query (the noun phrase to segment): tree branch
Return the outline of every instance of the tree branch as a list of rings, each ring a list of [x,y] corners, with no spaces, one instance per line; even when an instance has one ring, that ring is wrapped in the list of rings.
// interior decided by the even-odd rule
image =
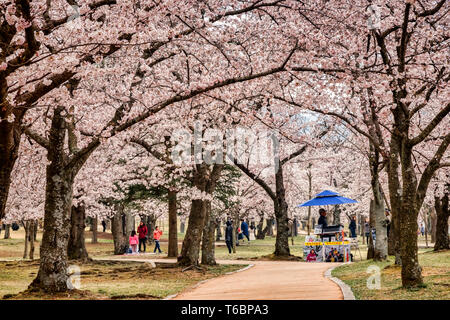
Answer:
[[[48,150],[50,146],[49,140],[42,136],[37,133],[29,128],[25,128],[24,131],[25,134],[30,138],[43,147]]]
[[[448,103],[434,118],[420,133],[419,135],[409,140],[409,144],[412,146],[416,145],[420,143],[426,138],[429,136],[429,135],[434,129],[450,112],[450,103]]]

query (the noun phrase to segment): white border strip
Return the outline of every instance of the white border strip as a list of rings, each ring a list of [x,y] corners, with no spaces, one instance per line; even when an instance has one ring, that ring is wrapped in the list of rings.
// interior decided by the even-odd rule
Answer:
[[[192,287],[183,291],[172,295],[170,295],[162,299],[163,300],[171,300],[178,296],[180,294],[184,292],[192,290],[196,288],[202,284],[211,280],[216,279],[218,278],[216,277],[208,279],[204,280],[203,280],[197,283]],[[249,265],[243,268],[232,272],[228,272],[221,276],[229,275],[240,272],[245,271],[255,266],[255,264],[249,264]]]
[[[339,267],[339,265],[330,268],[324,273],[325,277],[336,283],[340,288],[343,294],[344,298],[344,300],[356,300],[356,299],[351,289],[352,288],[343,282],[343,281],[338,278],[332,276],[331,273],[335,268]]]

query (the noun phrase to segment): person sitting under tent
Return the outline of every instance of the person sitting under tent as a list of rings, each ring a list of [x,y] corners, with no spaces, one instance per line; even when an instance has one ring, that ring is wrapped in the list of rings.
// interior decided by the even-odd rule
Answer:
[[[319,212],[320,216],[318,221],[318,225],[322,225],[322,228],[324,228],[328,226],[327,222],[327,218],[326,217],[327,213],[325,209],[321,208],[320,207]]]

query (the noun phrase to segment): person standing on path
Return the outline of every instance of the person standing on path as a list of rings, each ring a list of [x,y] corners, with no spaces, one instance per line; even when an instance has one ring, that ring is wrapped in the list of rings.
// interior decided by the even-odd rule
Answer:
[[[146,250],[146,246],[148,229],[147,228],[143,221],[141,221],[139,227],[138,226],[139,242],[139,251],[141,252],[145,252]],[[144,248],[143,251],[141,249],[142,245],[142,243]]]
[[[106,221],[104,220],[103,219],[101,223],[103,228],[103,233],[106,232]]]
[[[162,253],[160,246],[160,240],[161,236],[163,233],[162,231],[158,229],[158,226],[156,226],[153,234],[153,238],[155,242],[154,254],[158,249],[159,253]]]
[[[247,223],[244,219],[241,219],[241,229],[243,234],[248,240],[248,242],[250,242],[249,235],[249,227]]]
[[[225,241],[230,255],[232,252],[232,237],[233,229],[231,221],[227,221],[226,223],[225,236]]]
[[[351,234],[351,238],[356,238],[356,216],[352,216],[351,219],[351,223],[350,221],[349,227]]]

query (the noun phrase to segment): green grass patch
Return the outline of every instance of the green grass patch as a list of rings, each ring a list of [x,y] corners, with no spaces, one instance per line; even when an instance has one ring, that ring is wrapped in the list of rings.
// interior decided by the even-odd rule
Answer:
[[[182,272],[182,268],[174,265],[166,264],[157,265],[154,269],[149,264],[136,262],[118,262],[96,261],[80,265],[81,272],[80,279],[80,292],[75,292],[71,295],[53,296],[24,292],[36,275],[39,265],[37,261],[20,261],[18,262],[0,262],[0,297],[18,295],[16,299],[92,299],[161,299],[169,295],[178,293],[194,285],[200,281],[216,277],[245,267],[245,265],[221,265],[204,267],[204,271],[190,270]]]
[[[433,300],[437,299],[450,300],[450,251],[433,252],[431,249],[419,250],[419,262],[422,268],[422,273],[424,280],[424,286],[420,288],[406,289],[402,288],[401,281],[401,267],[394,264],[394,257],[390,256],[388,261],[380,262],[375,262],[371,260],[366,260],[340,266],[332,271],[332,275],[342,280],[351,287],[357,299],[366,300]],[[368,279],[374,273],[367,273],[370,266],[380,267],[381,273],[380,289],[369,289],[367,283]]]

